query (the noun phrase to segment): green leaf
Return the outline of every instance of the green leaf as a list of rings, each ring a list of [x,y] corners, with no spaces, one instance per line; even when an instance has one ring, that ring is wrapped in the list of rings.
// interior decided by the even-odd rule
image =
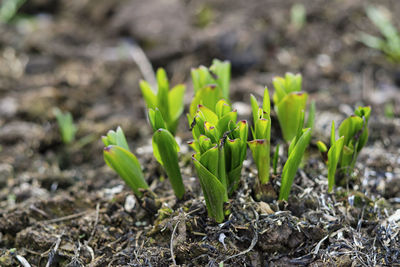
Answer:
[[[315,101],[313,99],[309,108],[307,124],[306,123],[306,128],[311,128],[313,131],[315,121],[315,117],[316,109]]]
[[[217,102],[222,98],[222,94],[221,91],[216,88],[216,86],[207,86],[196,92],[195,96],[191,103],[189,112],[190,112],[191,117],[194,117],[199,105],[202,105],[214,112]]]
[[[296,145],[293,150],[290,154],[284,166],[282,173],[282,180],[280,192],[279,196],[279,200],[288,200],[289,195],[295,176],[301,162],[304,153],[310,141],[311,137],[311,129],[307,128],[303,133],[299,140],[297,141]]]
[[[218,124],[218,116],[210,109],[205,106],[201,105],[198,105],[198,109],[196,114],[200,116],[205,121],[206,121],[215,126],[216,125]]]
[[[201,154],[200,163],[207,168],[208,172],[209,171],[216,177],[220,180],[219,177],[219,154],[218,147],[215,145],[203,153]]]
[[[225,155],[227,167],[228,171],[237,167],[240,163],[240,152],[241,148],[240,143],[240,139],[236,139],[232,140],[226,140],[225,143]]]
[[[229,97],[230,78],[231,66],[229,62],[230,61],[223,61],[223,62],[217,59],[214,59],[213,62],[212,66],[210,67],[210,71],[212,71],[217,77],[216,82],[221,89],[223,98],[227,99],[228,101]]]
[[[352,115],[344,120],[339,127],[339,136],[344,136],[344,143],[347,147],[350,143],[350,142],[356,134],[362,130],[363,126],[363,119],[355,115]]]
[[[201,66],[197,68],[193,68],[191,71],[192,80],[195,94],[202,89],[207,86],[213,83],[213,80],[210,74],[208,69],[204,66]]]
[[[275,89],[275,91],[273,95],[273,100],[275,104],[276,105],[282,101],[282,100],[287,94],[285,86],[286,83],[284,78],[280,77],[274,77],[273,80],[273,85]]]
[[[149,116],[149,120],[152,127],[153,131],[154,132],[161,128],[164,129],[166,129],[167,128],[165,122],[161,113],[159,109],[158,108],[154,109],[156,110],[150,109],[148,114]]]
[[[140,164],[136,157],[132,153],[125,149],[118,146],[112,145],[104,148],[103,153],[104,159],[107,165],[111,167],[125,182],[134,192],[140,198],[142,194],[139,189],[146,189],[149,187],[146,182],[143,175]]]
[[[228,201],[227,192],[225,188],[215,175],[210,172],[204,165],[202,165],[198,159],[198,154],[195,154],[192,158],[197,172],[199,177],[200,182],[206,203],[207,209],[209,216],[215,219],[219,223],[223,222],[224,218],[224,203]]]
[[[255,124],[258,119],[258,111],[259,109],[258,102],[254,95],[251,94],[250,97],[251,106],[253,118],[253,123]]]
[[[331,128],[330,141],[330,145],[333,146],[335,144],[336,140],[335,122],[333,121],[332,120]]]
[[[343,136],[336,140],[336,141],[333,146],[329,149],[328,154],[328,192],[331,192],[335,183],[335,176],[337,167],[341,154],[343,147],[344,142],[344,138]]]
[[[263,102],[262,109],[268,114],[270,114],[270,106],[271,108],[270,100],[269,91],[267,87],[265,87],[263,98]]]
[[[62,140],[64,144],[69,144],[75,139],[75,135],[77,130],[76,126],[74,124],[72,116],[70,112],[67,112],[63,113],[60,109],[56,108],[53,109],[53,114],[55,115],[61,135]]]
[[[188,144],[195,152],[201,152],[201,150],[199,142],[196,140],[191,140],[193,141],[189,141]]]
[[[219,138],[222,138],[223,134],[228,131],[229,126],[230,122],[236,122],[237,118],[237,111],[231,111],[221,118],[219,120],[217,124],[217,128],[219,133]]]
[[[218,143],[219,137],[219,133],[215,126],[208,122],[206,122],[204,124],[204,128],[205,132],[204,134],[211,139],[213,143]]]
[[[230,105],[223,99],[222,99],[218,101],[216,105],[216,114],[218,117],[220,119],[230,112],[232,111],[232,109]]]
[[[306,103],[308,95],[305,93],[292,93],[285,96],[283,100],[276,106],[276,110],[279,122],[282,130],[283,136],[286,141],[287,142],[293,139],[296,135],[298,131],[299,127],[303,127],[300,124],[302,116],[302,111],[304,111],[306,107]]]
[[[156,74],[158,87],[157,96],[157,107],[160,111],[163,116],[164,120],[168,125],[171,121],[169,115],[170,114],[169,109],[169,100],[168,96],[169,92],[169,84],[165,70],[163,68],[159,68]]]
[[[153,147],[154,155],[158,154],[156,157],[164,168],[170,181],[175,194],[180,200],[184,196],[185,191],[178,162],[178,155],[179,147],[174,137],[168,130],[164,129],[158,129],[153,136]]]
[[[320,152],[324,153],[328,151],[327,146],[321,141],[317,141],[317,142],[316,144]]]
[[[354,154],[354,149],[352,145],[346,146],[344,143],[341,156],[340,165],[342,169],[343,172],[346,173],[350,170],[352,162],[353,162]]]
[[[277,173],[277,165],[279,158],[279,150],[280,146],[278,143],[275,149],[273,160],[273,171],[276,176]]]
[[[270,127],[271,123],[270,120],[264,119],[258,119],[255,124],[255,134],[254,139],[262,139],[269,140],[270,138]]]
[[[269,179],[270,163],[270,145],[269,141],[262,139],[258,139],[248,142],[251,151],[258,170],[258,177],[262,185],[268,183]]]
[[[169,91],[168,96],[169,105],[170,109],[170,116],[171,120],[178,120],[183,111],[184,106],[183,104],[185,91],[186,89],[185,85],[181,84],[177,85]]]
[[[211,139],[203,135],[201,135],[198,140],[199,145],[199,149],[195,151],[202,153],[200,154],[203,154],[204,153],[212,147],[215,145],[211,142]]]
[[[148,82],[141,80],[139,84],[145,101],[148,109],[155,109],[157,106],[157,97],[153,90]]]

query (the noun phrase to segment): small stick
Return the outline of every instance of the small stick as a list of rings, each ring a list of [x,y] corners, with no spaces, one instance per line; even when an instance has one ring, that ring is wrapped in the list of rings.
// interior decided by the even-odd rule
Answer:
[[[38,221],[38,223],[55,223],[60,222],[77,218],[87,214],[87,211],[83,211],[85,212],[82,212],[70,215],[63,217],[52,219],[48,220]]]
[[[20,255],[16,255],[16,257],[20,263],[21,263],[23,267],[31,267],[31,265],[29,263],[24,257]]]
[[[50,251],[48,261],[46,265],[46,267],[50,267],[52,262],[53,262],[54,258],[55,255],[61,242],[61,239],[64,234],[64,233],[65,232],[61,233],[58,237],[56,242],[54,248]]]
[[[101,204],[97,203],[96,208],[96,213],[95,222],[90,236],[86,243],[87,244],[89,244],[93,237],[96,231],[99,219],[99,211],[100,205]]]
[[[173,262],[173,266],[176,266],[175,255],[174,256],[173,245],[173,239],[180,221],[178,220],[173,230],[170,243],[170,248],[171,258]]]

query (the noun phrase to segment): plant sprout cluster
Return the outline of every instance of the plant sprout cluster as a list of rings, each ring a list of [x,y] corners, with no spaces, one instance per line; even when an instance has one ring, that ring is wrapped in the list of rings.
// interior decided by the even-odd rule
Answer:
[[[244,120],[238,120],[237,111],[232,108],[229,98],[230,70],[230,63],[214,60],[210,68],[202,66],[191,71],[195,96],[191,102],[187,116],[193,138],[188,144],[193,150],[192,161],[202,189],[209,216],[219,223],[230,213],[227,203],[233,197],[240,183],[243,164],[249,147],[258,171],[257,184],[262,185],[271,183],[271,160],[274,177],[278,177],[277,168],[279,145],[277,145],[271,159],[271,107],[269,90],[265,88],[261,107],[255,96],[251,95],[252,125]],[[284,77],[275,77],[273,81],[274,91],[272,98],[274,106],[274,111],[278,119],[287,153],[287,159],[283,166],[281,173],[279,200],[288,200],[293,182],[307,148],[311,140],[315,114],[315,102],[310,103],[306,122],[306,114],[308,94],[302,91],[302,78],[300,74],[287,73]],[[148,111],[149,123],[153,131],[152,143],[154,156],[165,172],[178,199],[182,199],[186,193],[179,164],[179,146],[175,139],[179,119],[184,109],[184,95],[186,87],[181,84],[171,88],[165,71],[161,68],[157,72],[157,88],[153,88],[145,81],[139,82]],[[329,149],[321,140],[316,143],[328,167],[328,191],[331,192],[336,182],[340,183],[342,178],[350,175],[358,155],[368,138],[368,130],[367,126],[371,111],[369,107],[359,107],[354,114],[343,121],[338,130],[339,138],[336,138],[335,125],[332,121],[331,141]],[[143,193],[150,190],[138,160],[129,147],[122,130],[119,126],[116,131],[111,130],[102,139],[105,146],[103,153],[105,162],[120,176],[139,198],[143,197]]]
[[[229,98],[230,70],[230,63],[214,60],[210,69],[202,66],[191,71],[195,95],[190,105],[187,116],[193,139],[188,144],[193,150],[192,161],[201,185],[209,216],[221,223],[230,212],[227,204],[234,195],[240,183],[243,164],[249,147],[258,172],[257,186],[261,186],[270,183],[272,160],[273,178],[279,177],[277,170],[280,145],[277,144],[271,161],[271,107],[269,90],[265,87],[261,107],[255,95],[249,95],[252,114],[252,126],[245,120],[237,120],[238,116],[237,111],[232,108]],[[179,146],[175,139],[175,135],[180,117],[184,110],[184,95],[187,88],[182,83],[171,88],[164,68],[157,71],[157,88],[152,88],[146,80],[139,83],[147,107],[149,123],[153,131],[152,144],[154,157],[164,170],[178,199],[184,199],[185,189],[179,164]],[[309,104],[307,122],[305,116],[308,94],[302,91],[302,78],[300,74],[287,73],[284,77],[277,77],[273,79],[274,92],[272,98],[274,105],[274,111],[278,120],[287,152],[287,159],[282,168],[280,184],[279,200],[288,200],[295,177],[311,139],[315,116],[315,102]],[[371,111],[370,107],[360,107],[355,110],[353,115],[345,119],[338,128],[338,139],[334,121],[332,123],[329,149],[321,140],[316,143],[327,166],[328,172],[328,192],[331,192],[336,184],[342,185],[351,174],[358,155],[368,140],[368,122]],[[124,180],[138,198],[142,197],[147,190],[154,195],[150,190],[141,166],[137,158],[130,149],[122,129],[118,127],[115,131],[111,130],[101,139],[105,146],[103,153],[105,162]],[[63,142],[68,145],[74,142],[76,130],[71,114],[62,112],[58,109],[54,109]]]

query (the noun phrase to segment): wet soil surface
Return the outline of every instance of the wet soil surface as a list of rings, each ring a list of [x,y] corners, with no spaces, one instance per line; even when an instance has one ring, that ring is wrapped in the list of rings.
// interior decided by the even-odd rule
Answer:
[[[400,264],[399,236],[400,226],[400,107],[399,66],[389,62],[383,55],[362,45],[356,37],[360,31],[379,34],[364,14],[365,1],[302,1],[306,9],[306,24],[298,30],[290,24],[290,8],[295,1],[167,1],[31,0],[24,4],[20,10],[22,15],[12,23],[1,25],[0,30],[0,266],[61,266],[218,266],[222,261],[227,266],[391,266]],[[137,84],[143,74],[129,54],[140,46],[154,67],[165,67],[173,84],[184,82],[188,85],[187,105],[191,100],[190,68],[202,64],[209,65],[213,58],[227,59],[232,62],[233,75],[231,97],[242,118],[249,119],[249,93],[261,95],[266,84],[270,88],[272,77],[289,71],[303,73],[303,87],[317,103],[316,129],[304,167],[298,172],[289,202],[278,202],[273,197],[267,201],[255,201],[253,190],[256,178],[255,166],[249,155],[242,173],[242,185],[231,201],[231,213],[223,224],[217,224],[208,218],[203,197],[190,158],[191,152],[185,143],[191,138],[186,121],[182,119],[178,136],[182,142],[181,164],[187,192],[183,201],[177,201],[164,174],[152,156],[150,141],[151,130],[146,121],[143,101]],[[354,177],[332,194],[327,193],[327,171],[314,144],[318,139],[327,140],[331,121],[338,123],[350,114],[356,105],[371,105],[370,137],[357,162]],[[117,176],[104,164],[100,136],[119,125],[123,127],[130,144],[143,166],[146,178],[159,199],[155,200],[148,195],[140,203]],[[77,141],[71,146],[63,146],[52,111],[54,106],[71,112],[78,126]],[[393,1],[375,1],[390,10],[395,25],[400,27],[400,3]],[[272,130],[272,144],[282,143],[276,123]],[[273,189],[279,189],[279,174],[272,179]],[[393,107],[393,117],[384,112],[387,106]],[[155,201],[163,203],[160,209],[155,208]],[[278,166],[286,159],[283,153]]]

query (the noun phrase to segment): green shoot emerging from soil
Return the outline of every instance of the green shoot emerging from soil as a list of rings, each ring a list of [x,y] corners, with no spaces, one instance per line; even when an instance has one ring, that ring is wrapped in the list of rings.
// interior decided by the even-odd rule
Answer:
[[[384,11],[381,7],[369,6],[366,9],[367,16],[379,30],[381,34],[384,38],[378,37],[365,33],[361,33],[360,36],[361,41],[367,46],[382,51],[392,62],[400,63],[400,35],[398,30],[394,26],[391,22],[388,15]]]
[[[180,84],[176,86],[170,90],[169,83],[166,73],[164,69],[159,68],[156,75],[158,88],[156,93],[155,90],[153,90],[148,82],[142,80],[140,83],[141,90],[147,106],[150,109],[159,109],[160,112],[168,130],[174,135],[175,135],[179,120],[179,118],[182,114],[184,105],[183,103],[183,99],[186,87],[184,85]]]
[[[230,63],[226,61],[224,62],[214,59],[212,64],[210,68],[203,66],[197,67],[199,68],[192,69],[191,73],[193,84],[195,96],[191,103],[189,112],[188,117],[190,123],[192,122],[196,112],[197,112],[197,106],[202,105],[215,112],[216,103],[222,99],[229,101],[230,73]]]
[[[55,115],[60,131],[62,140],[64,144],[69,144],[75,140],[75,135],[77,130],[75,125],[74,124],[72,116],[70,112],[66,112],[64,113],[58,108],[54,108],[53,110],[53,114]]]
[[[253,157],[257,167],[258,173],[258,177],[261,184],[265,184],[269,182],[270,162],[270,143],[271,129],[270,106],[269,90],[266,88],[264,92],[263,104],[261,109],[258,105],[257,99],[251,94],[251,103],[253,118],[254,127],[252,129],[253,140],[248,142],[248,144],[252,152]]]
[[[305,112],[308,95],[307,93],[301,92],[302,82],[302,78],[300,74],[295,75],[290,73],[286,73],[285,77],[276,77],[273,79],[273,83],[275,90],[273,97],[273,100],[275,104],[275,108],[281,128],[284,140],[287,142],[291,141],[297,134],[299,127],[304,127],[299,123],[304,120],[304,112]]]
[[[166,128],[166,125],[162,119],[161,113],[158,109],[154,110],[150,109],[149,112],[149,120],[154,132],[152,140],[153,149],[153,153],[158,162],[162,165],[168,176],[175,194],[180,200],[184,196],[185,191],[179,166],[178,158],[179,146],[174,137]]]
[[[229,104],[224,100],[220,100],[216,105],[215,112],[202,105],[198,105],[198,109],[195,115],[192,130],[194,141],[190,143],[191,147],[196,151],[192,158],[199,177],[200,182],[205,198],[209,216],[213,218],[218,222],[222,222],[225,216],[224,203],[228,201],[228,197],[237,189],[240,179],[243,162],[246,156],[248,128],[247,121],[240,121],[236,123],[237,118],[237,114],[236,110],[232,110]]]
[[[319,149],[324,156],[327,153],[328,177],[328,191],[331,192],[335,183],[335,177],[338,164],[340,167],[340,176],[347,175],[354,169],[355,163],[359,153],[366,143],[368,138],[368,122],[371,111],[370,107],[360,107],[355,110],[355,115],[350,116],[341,123],[338,130],[340,138],[336,140],[335,125],[332,121],[330,142],[331,144],[329,151],[323,142],[319,141],[317,144]]]
[[[292,27],[296,30],[300,30],[304,25],[306,22],[306,10],[304,5],[303,4],[295,3],[297,4],[293,4],[290,11],[290,23]]]
[[[283,168],[282,175],[281,187],[280,189],[279,200],[288,200],[288,199],[293,182],[298,169],[306,149],[310,143],[311,137],[311,128],[304,129],[299,129],[298,135],[294,139],[289,146],[288,159],[285,164]]]
[[[135,155],[130,151],[123,132],[119,126],[116,131],[110,130],[107,135],[102,137],[102,141],[106,147],[104,148],[103,153],[104,159],[107,165],[113,169],[125,182],[134,192],[136,196],[141,197],[142,193],[140,189],[145,189],[149,188],[149,187],[144,178],[141,166]]]

